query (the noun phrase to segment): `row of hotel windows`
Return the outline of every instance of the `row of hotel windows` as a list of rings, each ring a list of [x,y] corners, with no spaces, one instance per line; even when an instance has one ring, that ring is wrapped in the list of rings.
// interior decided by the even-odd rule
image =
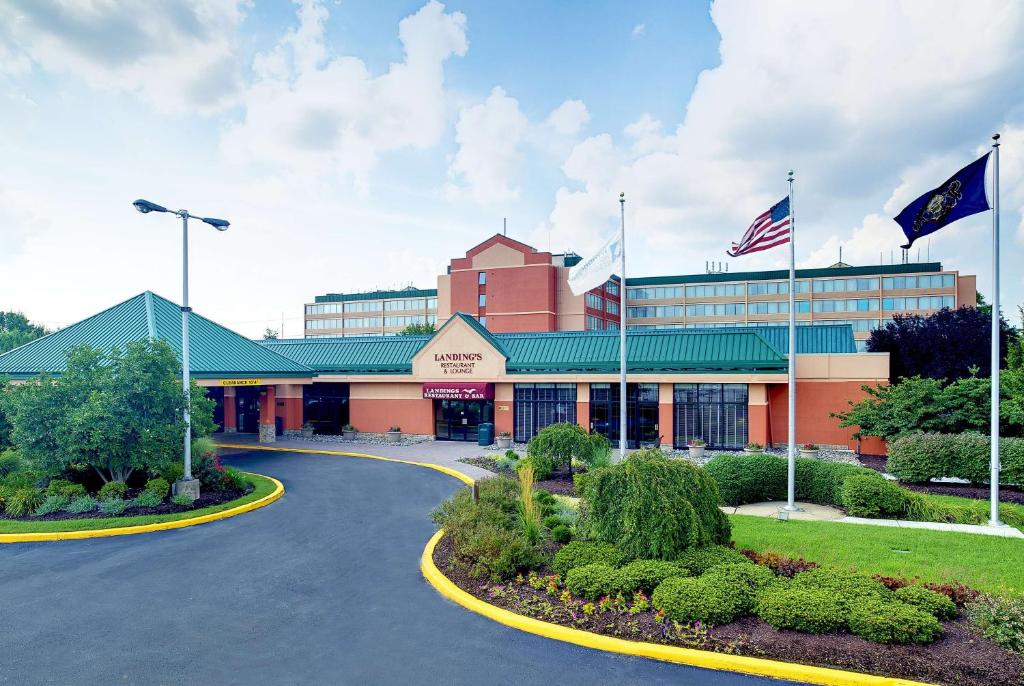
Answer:
[[[883,298],[833,299],[809,301],[805,300],[796,301],[796,313],[866,312],[878,311],[880,303],[885,311],[924,310],[955,307],[955,296],[945,296],[930,296]],[[789,301],[766,301],[746,303],[715,303],[684,305],[627,307],[627,316],[631,319],[656,318],[673,318],[692,317],[785,314],[789,313]]]
[[[627,299],[634,300],[678,299],[687,298],[789,294],[789,281],[761,282],[684,286],[631,288],[627,289]],[[796,293],[824,293],[854,291],[877,291],[879,287],[879,277],[870,278],[824,279],[810,281],[796,281]],[[955,277],[952,273],[916,276],[885,277],[880,280],[884,290],[951,288],[955,285]]]
[[[345,329],[358,328],[402,327],[414,324],[436,324],[436,315],[431,315],[419,316],[360,317],[341,319],[307,319],[305,328],[313,330],[320,329],[340,329],[343,325]]]
[[[608,321],[593,315],[586,315],[586,330],[619,330],[619,325],[617,322],[608,320]]]
[[[779,327],[788,326],[788,320],[774,320],[772,321],[730,322],[714,323],[691,323],[683,324],[679,323],[661,324],[629,325],[628,330],[647,330],[717,328],[740,328],[754,326],[766,326]],[[806,320],[800,320],[796,322],[797,326],[828,325],[850,325],[854,332],[870,332],[889,322],[892,318],[879,319],[863,318],[861,319],[836,319],[820,320],[813,322]]]
[[[609,314],[616,315],[620,312],[618,303],[611,300],[606,300],[598,295],[587,292],[585,302],[587,307],[598,310],[603,310]]]
[[[391,311],[427,310],[437,310],[437,298],[417,298],[411,299],[380,301],[357,301],[342,303],[329,303],[310,305],[306,305],[305,309],[306,315],[372,312]]]

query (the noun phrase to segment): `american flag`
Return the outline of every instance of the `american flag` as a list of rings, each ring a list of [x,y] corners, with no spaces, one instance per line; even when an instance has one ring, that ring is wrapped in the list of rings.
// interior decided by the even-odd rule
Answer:
[[[733,257],[766,250],[790,242],[791,224],[789,197],[786,197],[756,218],[746,232],[740,242],[732,244],[733,248],[727,253]]]

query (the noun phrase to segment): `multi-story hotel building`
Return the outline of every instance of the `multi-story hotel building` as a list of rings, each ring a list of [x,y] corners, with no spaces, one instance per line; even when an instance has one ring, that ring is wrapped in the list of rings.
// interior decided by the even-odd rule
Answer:
[[[321,295],[305,307],[306,337],[397,333],[411,323],[427,322],[441,325],[458,311],[473,317],[489,330],[498,333],[618,329],[622,294],[618,278],[580,296],[574,296],[567,286],[568,272],[580,259],[577,255],[544,252],[497,234],[451,261],[445,274],[439,275],[436,289]],[[945,269],[937,261],[854,267],[841,262],[825,268],[797,270],[795,301],[798,325],[850,324],[859,350],[863,350],[869,333],[897,314],[928,314],[945,307],[952,308],[976,303],[976,277]],[[632,329],[713,328],[756,326],[785,326],[788,322],[788,271],[731,272],[628,278],[626,286],[627,327]]]

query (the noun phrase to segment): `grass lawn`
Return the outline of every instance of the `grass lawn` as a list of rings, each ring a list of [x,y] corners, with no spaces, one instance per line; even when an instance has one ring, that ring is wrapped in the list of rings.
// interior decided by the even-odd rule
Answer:
[[[999,594],[1024,593],[1024,540],[981,535],[824,522],[793,521],[785,522],[759,517],[732,515],[733,535],[737,548],[776,553],[838,567],[855,568],[864,572],[936,582],[960,582],[979,590]]]
[[[270,494],[276,488],[273,481],[257,474],[245,473],[247,478],[255,485],[253,491],[235,500],[203,508],[172,514],[101,518],[89,518],[65,520],[44,520],[38,521],[22,520],[0,520],[0,534],[15,533],[29,533],[102,529],[151,524],[185,519],[219,512],[252,502]]]

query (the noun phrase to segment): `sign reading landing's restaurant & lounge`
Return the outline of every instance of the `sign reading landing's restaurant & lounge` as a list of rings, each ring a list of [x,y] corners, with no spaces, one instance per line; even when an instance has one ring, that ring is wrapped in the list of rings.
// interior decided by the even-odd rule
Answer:
[[[440,368],[445,375],[470,375],[474,372],[477,362],[482,361],[483,357],[482,353],[463,353],[434,353],[434,360],[438,363]]]

